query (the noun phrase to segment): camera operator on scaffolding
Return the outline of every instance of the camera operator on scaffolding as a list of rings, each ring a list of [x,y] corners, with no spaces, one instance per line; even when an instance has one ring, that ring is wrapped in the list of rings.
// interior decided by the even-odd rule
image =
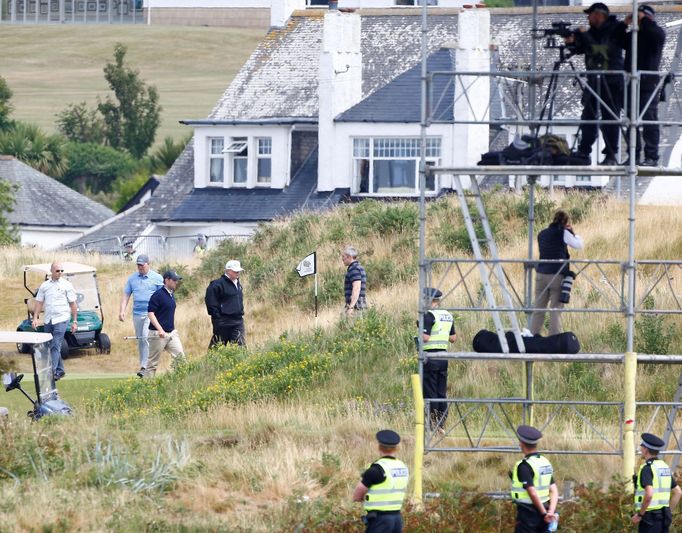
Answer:
[[[567,44],[571,46],[572,54],[584,54],[586,71],[594,71],[587,75],[587,85],[583,90],[581,102],[583,106],[581,121],[608,120],[619,120],[623,104],[624,80],[622,74],[602,75],[597,71],[624,71],[623,50],[618,41],[616,31],[619,27],[619,22],[616,16],[610,14],[608,6],[598,1],[583,11],[588,15],[589,28],[581,28],[565,38]],[[600,128],[605,144],[603,151],[604,157],[600,165],[618,165],[618,146],[620,129],[618,124],[602,124]],[[597,139],[597,124],[584,124],[580,125],[580,139],[578,150],[582,155],[591,156],[592,146]]]

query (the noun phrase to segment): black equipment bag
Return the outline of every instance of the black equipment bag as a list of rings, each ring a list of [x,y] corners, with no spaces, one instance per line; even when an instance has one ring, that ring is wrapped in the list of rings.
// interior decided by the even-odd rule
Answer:
[[[569,354],[577,354],[580,350],[580,344],[576,336],[571,332],[566,332],[546,337],[540,335],[536,335],[532,337],[523,337],[524,344],[526,353]],[[473,340],[473,351],[481,353],[501,353],[502,351],[497,333],[487,330],[480,330],[475,336]],[[515,337],[512,331],[505,333],[510,353],[519,353]]]

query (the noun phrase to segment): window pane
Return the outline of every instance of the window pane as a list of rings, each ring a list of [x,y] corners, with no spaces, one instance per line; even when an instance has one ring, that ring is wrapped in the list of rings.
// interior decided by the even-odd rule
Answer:
[[[272,145],[271,138],[258,138],[258,155],[270,155],[272,152]]]
[[[417,164],[416,160],[375,160],[373,167],[373,192],[378,193],[408,193],[413,194],[415,191],[415,180]]]
[[[369,139],[365,138],[353,139],[353,156],[356,157],[365,158],[369,157]]]
[[[222,157],[218,158],[210,158],[210,183],[216,183],[223,182],[224,172],[224,161]]]
[[[234,183],[246,183],[247,179],[247,158],[237,158],[235,157],[233,161],[233,179]]]
[[[258,174],[257,181],[263,183],[270,183],[271,179],[271,158],[258,158]]]
[[[358,193],[369,193],[369,175],[370,163],[368,159],[356,159],[355,162],[355,181]]]
[[[210,153],[214,155],[222,155],[222,152],[224,144],[224,139],[222,138],[211,138],[210,141]]]

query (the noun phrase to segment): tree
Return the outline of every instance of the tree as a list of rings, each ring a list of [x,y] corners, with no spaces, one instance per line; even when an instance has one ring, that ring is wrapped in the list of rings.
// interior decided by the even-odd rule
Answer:
[[[149,166],[151,171],[157,173],[165,174],[168,169],[172,166],[175,161],[180,155],[191,138],[191,133],[188,137],[176,143],[170,135],[164,139],[164,143],[149,157]]]
[[[126,178],[132,175],[137,168],[138,164],[131,156],[126,153],[118,151],[113,148],[92,143],[69,143],[66,147],[66,152],[69,163],[61,181],[84,194],[89,192],[91,193],[110,192],[114,181],[118,178]]]
[[[61,133],[70,141],[75,142],[104,144],[105,139],[104,124],[102,119],[99,115],[97,109],[88,109],[87,105],[84,101],[78,104],[70,104],[67,108],[57,115],[57,129]]]
[[[21,241],[15,226],[11,225],[6,215],[14,211],[15,193],[18,187],[10,182],[0,177],[0,245],[8,245],[17,244]]]
[[[12,126],[12,122],[9,116],[12,110],[12,105],[9,103],[12,96],[12,92],[4,79],[0,75],[0,132],[8,129]]]
[[[121,43],[116,43],[114,51],[114,63],[108,63],[104,68],[105,77],[116,98],[115,102],[111,97],[107,97],[105,101],[98,104],[98,109],[104,119],[105,127],[105,134],[109,145],[115,148],[124,148],[134,157],[140,159],[154,142],[156,131],[160,123],[160,114],[161,108],[158,102],[158,92],[154,86],[147,86],[145,82],[141,80],[137,71],[132,69],[124,63],[127,48]]]
[[[19,122],[15,122],[12,128],[0,134],[0,153],[13,156],[43,173],[53,177],[60,177],[68,165],[64,153],[64,139],[58,135],[47,135],[36,125]]]

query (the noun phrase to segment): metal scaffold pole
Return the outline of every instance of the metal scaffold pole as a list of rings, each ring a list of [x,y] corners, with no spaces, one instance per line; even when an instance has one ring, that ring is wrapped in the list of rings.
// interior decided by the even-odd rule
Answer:
[[[637,0],[632,1],[631,62],[629,69],[629,84],[630,88],[629,101],[628,139],[629,143],[628,150],[629,159],[627,169],[630,190],[629,199],[628,250],[627,269],[628,293],[626,315],[627,327],[626,355],[624,365],[624,380],[625,386],[623,432],[623,479],[628,479],[634,472],[634,429],[636,418],[636,383],[637,361],[634,351],[634,326],[635,316],[634,312],[635,298],[635,219],[636,197],[636,151],[637,129],[639,122],[639,75],[637,71],[637,57],[638,11]]]
[[[429,71],[427,2],[422,2],[421,85],[421,150],[419,174],[419,373],[423,383],[424,363],[428,360],[477,361],[501,361],[523,372],[523,392],[511,398],[446,398],[448,427],[439,432],[424,427],[424,451],[513,451],[515,425],[524,421],[552,434],[549,425],[569,412],[599,444],[565,443],[549,453],[612,455],[622,458],[622,476],[627,479],[633,474],[635,458],[635,431],[661,431],[659,413],[666,414],[664,440],[671,445],[674,469],[682,454],[682,432],[673,426],[677,413],[682,407],[682,374],[673,402],[636,402],[637,364],[682,365],[682,356],[635,352],[635,318],[643,313],[666,316],[682,314],[682,296],[676,293],[673,282],[680,276],[682,260],[636,260],[636,212],[638,177],[682,176],[682,169],[637,166],[637,128],[655,125],[678,130],[682,123],[675,115],[647,121],[644,114],[653,97],[641,102],[641,73],[638,69],[638,6],[644,0],[631,0],[632,30],[629,35],[628,66],[617,72],[591,68],[560,68],[570,57],[566,44],[558,45],[554,38],[569,25],[538,13],[537,0],[532,4],[532,32],[535,38],[546,38],[545,49],[559,49],[560,57],[551,73],[538,67],[539,52],[533,39],[529,69],[495,67],[487,71],[482,63],[456,63],[455,71]],[[627,253],[621,248],[616,259],[570,259],[570,267],[581,281],[572,307],[537,307],[534,288],[536,263],[534,255],[538,185],[563,185],[562,176],[591,180],[602,188],[607,178],[629,184],[627,238]],[[432,136],[444,124],[463,125],[486,125],[498,128],[495,137],[530,131],[537,138],[542,129],[571,138],[567,128],[575,127],[579,133],[612,125],[626,134],[628,163],[619,163],[621,150],[615,150],[616,164],[590,164],[568,165],[560,161],[494,159],[496,152],[490,152],[483,165],[456,158],[452,164],[426,163],[427,129],[433,127]],[[499,321],[500,315],[526,316],[528,327],[533,312],[606,313],[625,319],[625,352],[613,353],[582,353],[561,349],[559,353],[534,354],[523,339],[515,344],[524,348],[511,350],[507,340],[512,338]],[[611,402],[598,402],[581,398],[535,399],[533,381],[541,364],[579,363],[595,364],[614,363],[623,367],[624,388]],[[500,258],[479,187],[485,176],[507,176],[518,189],[524,176],[527,180],[528,208],[527,249],[514,259]],[[423,291],[427,284],[443,290],[442,310],[485,314],[485,320],[493,322],[499,343],[484,344],[454,352],[424,353],[422,332],[428,303]],[[435,178],[451,176],[473,253],[471,258],[439,258],[428,255],[426,234],[427,215],[426,204],[427,181],[445,186]],[[446,94],[437,94],[437,76],[450,76],[447,87],[455,87],[452,117],[435,112]],[[627,99],[610,103],[590,81],[598,78],[618,82]],[[477,82],[488,78],[498,100],[491,98],[485,113],[476,114]],[[617,410],[603,429],[582,410],[587,406]],[[596,100],[596,116],[586,119],[584,96]],[[675,70],[682,53],[678,43],[671,71]],[[656,296],[655,309],[644,306],[645,299]],[[637,410],[650,421],[636,423]],[[424,398],[424,414],[428,414],[431,398]],[[477,200],[475,212],[470,212],[470,198]],[[680,97],[670,95],[670,101],[679,107]],[[461,176],[469,176],[473,185],[464,185]],[[583,115],[577,116],[577,105],[583,105]],[[547,93],[539,93],[548,78]],[[567,108],[555,112],[560,103]],[[496,303],[504,295],[504,306]],[[494,334],[483,329],[478,334]],[[522,289],[513,286],[523,281]],[[500,105],[493,114],[492,105]],[[682,22],[668,22],[669,27]]]

